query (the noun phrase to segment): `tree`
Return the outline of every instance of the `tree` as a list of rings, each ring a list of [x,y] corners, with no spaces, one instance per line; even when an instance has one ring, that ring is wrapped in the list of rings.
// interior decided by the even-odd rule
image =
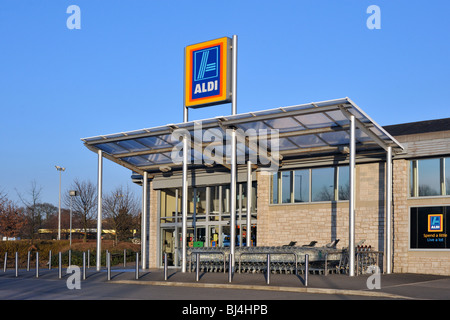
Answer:
[[[124,240],[132,236],[132,231],[135,226],[136,217],[139,215],[140,206],[136,196],[131,192],[127,186],[126,188],[118,187],[103,199],[104,207],[104,212],[110,223],[113,230],[115,230],[115,239],[116,245],[118,240]]]
[[[6,237],[15,237],[19,236],[22,228],[25,225],[26,221],[22,211],[11,201],[6,199],[6,196],[0,200],[0,234]]]
[[[77,191],[78,195],[76,196],[70,196],[68,190],[64,197],[64,201],[67,207],[70,207],[72,200],[72,209],[74,215],[79,215],[80,220],[82,227],[84,231],[84,242],[87,238],[87,229],[91,227],[97,205],[97,191],[95,185],[90,181],[80,181],[77,179],[75,179],[71,186],[71,190]]]
[[[24,228],[24,234],[28,237],[33,241],[42,223],[42,212],[39,208],[40,195],[43,188],[38,186],[35,180],[33,180],[28,194],[28,198],[23,197],[19,192],[17,192],[20,199],[24,206],[23,212],[25,217],[26,222]]]

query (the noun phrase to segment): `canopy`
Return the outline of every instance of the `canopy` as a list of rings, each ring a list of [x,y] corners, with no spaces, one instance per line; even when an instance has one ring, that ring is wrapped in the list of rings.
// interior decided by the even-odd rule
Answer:
[[[191,149],[191,163],[197,164],[208,162],[207,155],[202,150],[214,140],[223,139],[218,142],[225,146],[228,138],[227,129],[234,128],[241,132],[257,132],[262,139],[261,132],[266,134],[267,140],[268,157],[271,157],[270,151],[274,149],[274,138],[270,139],[270,133],[277,131],[277,147],[280,160],[293,157],[340,153],[344,153],[350,142],[349,123],[350,114],[355,117],[356,127],[355,133],[357,153],[391,147],[394,154],[402,151],[403,147],[385,130],[375,122],[352,101],[348,98],[339,99],[292,106],[193,121],[113,134],[103,135],[81,139],[89,149],[95,152],[102,149],[104,157],[140,174],[144,172],[152,173],[170,170],[181,170],[182,164],[173,162],[172,153],[181,143],[174,133],[182,129],[190,134],[192,145],[200,145],[202,149],[195,148]],[[252,140],[243,138],[243,147],[238,145],[237,157],[249,157],[258,153],[257,144],[252,144]],[[210,139],[206,142],[199,138],[204,138],[204,133],[215,135],[215,139]],[[223,157],[223,165],[227,166],[228,160],[227,153],[224,148]]]

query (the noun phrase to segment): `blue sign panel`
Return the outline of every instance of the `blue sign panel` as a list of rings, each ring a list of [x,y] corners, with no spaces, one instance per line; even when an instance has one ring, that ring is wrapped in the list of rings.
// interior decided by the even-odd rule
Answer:
[[[213,96],[220,94],[219,80],[220,82],[220,71],[219,67],[220,63],[220,46],[214,46],[206,49],[195,51],[193,53],[193,80],[191,89],[192,91],[192,98],[195,99]]]

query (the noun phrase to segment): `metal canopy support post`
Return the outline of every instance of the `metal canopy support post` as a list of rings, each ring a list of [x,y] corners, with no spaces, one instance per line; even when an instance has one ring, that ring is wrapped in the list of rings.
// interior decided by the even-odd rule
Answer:
[[[236,189],[237,167],[236,132],[236,128],[233,128],[231,134],[231,166],[230,193],[230,241],[231,269],[232,273],[234,272],[235,260],[236,224],[236,200],[237,194]],[[233,35],[232,42],[232,115],[237,115],[237,35]]]
[[[354,276],[355,263],[355,151],[356,147],[355,138],[355,117],[351,114],[349,118],[350,122],[350,143],[349,147],[350,151],[349,168],[349,182],[350,186],[349,205],[349,276]]]
[[[252,202],[252,162],[248,159],[247,166],[247,221],[246,242],[246,246],[249,247],[251,246],[251,218],[252,206],[251,208]]]
[[[142,206],[141,229],[141,243],[142,269],[145,270],[147,269],[147,250],[148,228],[147,224],[148,220],[148,172],[144,172],[143,178],[142,191]]]
[[[187,178],[188,160],[188,137],[186,134],[183,138],[183,167],[182,174],[182,273],[186,273],[187,257],[187,253],[186,249],[187,243],[187,221],[188,199],[188,182]],[[188,109],[184,106],[184,112],[183,116],[184,122],[188,122]]]
[[[386,265],[387,265],[386,269],[386,273],[389,274],[393,271],[391,270],[392,264],[392,229],[391,231],[392,225],[392,148],[388,147],[387,151],[386,160],[386,176],[387,174],[386,181]]]
[[[101,266],[101,244],[102,222],[102,187],[103,165],[103,152],[100,150],[98,150],[98,166],[97,195],[98,199],[97,212],[97,241],[96,264],[96,270],[100,272]]]
[[[235,255],[236,225],[236,200],[237,196],[236,185],[237,170],[236,143],[236,129],[233,129],[231,133],[231,167],[230,198],[230,217],[231,215],[230,224],[230,252],[232,256],[232,271],[234,270],[235,262],[235,258],[234,260]]]

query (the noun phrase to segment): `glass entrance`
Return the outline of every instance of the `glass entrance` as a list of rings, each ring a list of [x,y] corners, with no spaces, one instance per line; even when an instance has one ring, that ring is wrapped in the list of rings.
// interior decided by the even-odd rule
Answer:
[[[188,203],[186,243],[188,247],[230,247],[230,194],[229,185],[223,185],[190,187],[188,191]],[[181,188],[172,188],[160,190],[160,216],[159,220],[160,234],[160,246],[159,250],[160,266],[163,266],[165,252],[168,256],[168,266],[181,267],[182,242]],[[238,185],[236,216],[236,246],[245,246],[249,240],[252,246],[256,246],[256,221],[257,217],[256,182],[254,182],[252,191],[253,197],[252,213],[247,213],[247,188],[245,182]],[[247,231],[247,214],[251,214],[252,225],[250,233]]]
[[[162,229],[162,247],[161,254],[162,256],[161,261],[164,261],[164,254],[167,253],[168,266],[175,266],[176,258],[175,249],[176,251],[175,239],[176,241],[175,232],[175,228],[169,228],[165,229]]]

